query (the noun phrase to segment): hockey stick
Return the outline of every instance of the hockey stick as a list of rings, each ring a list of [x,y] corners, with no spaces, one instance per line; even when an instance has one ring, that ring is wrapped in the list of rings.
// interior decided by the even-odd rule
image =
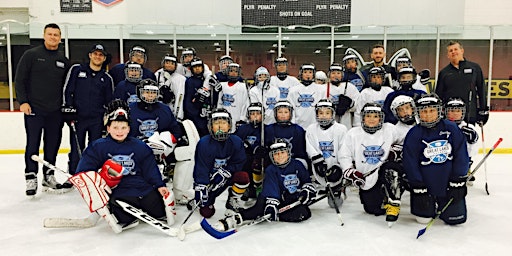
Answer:
[[[271,216],[272,215],[268,214],[255,219],[250,221],[244,222],[240,225],[234,229],[227,231],[220,231],[212,227],[204,217],[201,222],[201,226],[206,233],[217,239],[222,239],[226,237],[230,236],[238,232],[240,228],[251,226],[258,224],[265,221],[268,221]],[[281,213],[293,208],[301,204],[300,199],[298,201],[282,207],[277,212]],[[327,195],[323,195],[311,201],[308,205],[309,206],[327,197]]]
[[[438,219],[440,215],[444,212],[453,201],[453,196],[442,209],[436,213],[436,214],[428,223],[425,228],[419,230],[416,238],[418,239],[421,235],[423,235],[430,226],[434,223],[436,219]],[[466,179],[466,183],[471,177],[473,177],[475,173],[486,160],[489,156],[498,146],[502,141],[504,139],[500,138],[498,140],[492,147],[489,151],[478,164],[474,169],[475,170],[471,171]]]
[[[488,188],[487,173],[487,165],[488,164],[484,163],[484,167],[485,181],[485,190],[488,196],[489,195],[490,195]],[[486,149],[485,145],[484,132],[483,125],[479,125],[481,129],[482,143],[482,151],[484,154]]]
[[[146,213],[140,209],[120,200],[116,200],[117,204],[118,204],[122,207],[124,211],[141,220],[145,222],[153,227],[170,236],[176,237],[178,233],[178,229],[169,227],[169,226],[163,223]]]
[[[330,185],[327,180],[327,177],[323,177],[325,178],[327,193],[328,191],[328,195],[333,202],[336,213],[341,224],[341,226],[345,226],[344,225],[343,219],[341,213],[339,209],[339,207],[336,203],[334,194]]]
[[[82,151],[80,146],[78,137],[75,124],[75,121],[71,121],[70,124],[71,127],[74,134],[74,137],[78,153],[80,159],[82,156]]]

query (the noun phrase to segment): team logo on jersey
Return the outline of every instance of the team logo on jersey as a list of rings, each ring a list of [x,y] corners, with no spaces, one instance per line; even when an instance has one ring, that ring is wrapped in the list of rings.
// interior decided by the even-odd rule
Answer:
[[[136,120],[140,123],[139,128],[139,132],[146,138],[147,138],[151,137],[158,128],[158,118],[159,120],[158,116],[157,118],[153,120],[154,119],[142,120],[138,119]]]
[[[138,102],[140,101],[137,95],[135,94],[129,94],[128,92],[129,97],[128,95],[127,101],[128,105],[134,102]]]
[[[223,94],[222,99],[222,105],[226,107],[235,107],[234,102],[235,102],[235,98],[233,97],[236,95],[230,94]]]
[[[82,71],[83,72],[79,72],[78,77],[81,78],[87,78],[87,73]]]
[[[329,158],[334,157],[334,148],[333,141],[319,141],[319,146],[321,151],[324,158],[325,159]]]
[[[362,89],[364,84],[363,80],[359,78],[355,78],[357,79],[353,79],[348,82],[350,82],[357,88],[360,93]]]
[[[297,173],[285,175],[281,175],[281,176],[283,179],[283,184],[290,194],[296,193],[300,184],[300,181],[297,175],[298,171],[295,172]]]
[[[298,103],[297,107],[309,108],[313,106],[314,100],[314,96],[313,98],[314,93],[312,94],[299,94]]]
[[[384,100],[377,100],[373,102],[376,103],[382,106],[384,105]]]
[[[361,145],[365,148],[363,151],[363,155],[366,160],[364,161],[367,163],[373,165],[378,164],[383,156],[385,152],[381,145],[368,145],[370,146]]]
[[[424,165],[428,165],[432,163],[443,163],[447,161],[448,160],[452,160],[453,156],[451,156],[452,148],[451,144],[446,140],[438,140],[431,142],[427,142],[423,140],[422,141],[426,146],[426,147],[423,151],[423,155],[430,160],[426,161],[422,161],[421,164]]]
[[[250,135],[246,137],[245,141],[247,141],[250,145],[254,145],[255,141],[256,143],[257,137],[255,136]]]
[[[336,106],[337,104],[338,106],[339,100],[339,95],[331,95],[331,98],[330,96],[332,104]]]
[[[265,104],[267,105],[268,110],[273,110],[275,105],[277,102],[277,101],[276,97],[268,97]]]
[[[135,167],[135,163],[133,159],[132,158],[134,154],[134,153],[129,154],[131,155],[114,155],[108,154],[109,157],[114,161],[122,165],[125,171],[123,171],[123,175],[127,175],[128,174],[133,175],[137,174],[136,173],[134,169]]]
[[[286,99],[288,95],[289,91],[289,88],[285,87],[278,87],[280,92],[280,98],[282,99]]]
[[[222,168],[227,165],[227,163],[230,157],[229,157],[222,159],[217,159],[216,157],[214,164],[214,169],[218,170],[218,169]]]

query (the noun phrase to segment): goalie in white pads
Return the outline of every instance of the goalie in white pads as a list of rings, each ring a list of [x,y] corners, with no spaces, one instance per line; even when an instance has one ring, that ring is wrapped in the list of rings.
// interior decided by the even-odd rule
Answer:
[[[138,220],[130,214],[126,212],[115,202],[119,200],[126,202],[133,206],[143,210],[151,216],[158,219],[166,219],[169,225],[174,223],[174,202],[164,203],[162,196],[167,200],[172,200],[173,196],[163,182],[151,149],[143,142],[135,138],[127,136],[130,130],[129,121],[129,109],[125,101],[119,100],[113,100],[107,107],[104,119],[104,123],[107,129],[108,135],[104,138],[94,141],[84,152],[77,168],[77,174],[69,180],[79,189],[91,212],[96,211],[105,218],[114,231],[118,233],[124,229],[138,224]],[[99,169],[103,170],[99,173],[95,171]]]

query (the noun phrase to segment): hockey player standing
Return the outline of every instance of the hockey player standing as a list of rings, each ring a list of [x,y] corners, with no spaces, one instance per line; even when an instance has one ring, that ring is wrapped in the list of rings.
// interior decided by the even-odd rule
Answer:
[[[228,65],[227,71],[228,81],[219,83],[222,87],[219,93],[217,107],[226,109],[231,115],[232,119],[235,125],[232,126],[232,132],[240,125],[245,123],[247,111],[247,108],[250,102],[249,101],[248,91],[244,82],[239,82],[241,75],[241,68],[239,64],[235,63],[232,63]]]
[[[138,84],[142,79],[143,75],[143,69],[141,65],[135,62],[130,61],[124,65],[125,69],[124,68],[125,74],[125,80],[119,82],[115,87],[113,95],[114,99],[120,99],[126,101],[128,104],[139,101],[138,96],[137,98],[136,88]]]
[[[208,129],[210,134],[202,137],[197,145],[194,157],[195,163],[193,172],[195,196],[196,205],[198,205],[201,216],[208,218],[214,215],[215,211],[214,205],[216,198],[230,186],[228,199],[226,203],[226,209],[237,210],[237,206],[242,204],[240,200],[250,182],[248,173],[242,169],[246,159],[243,142],[238,136],[229,134],[232,127],[231,116],[227,110],[221,108],[219,109],[214,109],[208,121]]]
[[[292,88],[290,88],[287,99],[294,107],[295,113],[295,122],[302,127],[306,128],[310,125],[316,123],[315,116],[315,110],[314,108],[320,99],[326,98],[326,86],[321,85],[314,82],[314,78],[316,67],[312,64],[303,64],[300,69],[298,77],[300,81],[300,84]]]
[[[436,94],[425,94],[415,102],[419,114],[420,124],[412,128],[405,138],[403,150],[403,164],[411,189],[411,213],[416,216],[418,222],[425,223],[435,216],[437,211],[453,200],[440,217],[445,223],[452,225],[465,223],[467,211],[465,200],[467,188],[465,183],[469,165],[469,160],[465,137],[455,123],[442,119],[442,102]]]
[[[102,68],[108,54],[102,44],[95,44],[89,52],[89,62],[82,64],[76,64],[72,66],[68,73],[64,87],[64,97],[63,108],[69,111],[63,111],[63,118],[66,119],[66,113],[71,113],[74,108],[77,114],[76,119],[70,120],[75,126],[76,134],[74,134],[74,130],[70,128],[70,136],[71,152],[69,153],[68,172],[73,175],[79,160],[79,150],[85,149],[85,143],[86,135],[88,135],[88,144],[100,138],[104,127],[103,122],[103,118],[105,106],[112,100],[114,87],[113,81],[110,75]]]
[[[24,113],[24,124],[26,133],[25,164],[26,196],[34,196],[37,192],[37,184],[38,164],[31,159],[31,155],[38,155],[41,140],[43,136],[44,159],[50,163],[55,164],[61,140],[63,123],[61,114],[62,96],[64,80],[70,65],[68,59],[58,50],[61,39],[61,32],[58,24],[50,23],[44,27],[44,44],[26,51],[20,59],[16,70],[15,85],[17,100],[20,105],[20,111]],[[54,171],[44,166],[43,171],[44,176],[43,183],[43,190],[55,190],[59,191],[68,190],[73,186],[66,182],[64,186],[56,181]]]
[[[176,72],[177,63],[177,59],[175,55],[170,54],[166,54],[162,60],[162,68],[156,71],[155,74],[162,98],[162,102],[168,105],[173,113],[177,120],[182,121],[184,116],[183,109],[183,103],[185,90],[185,86],[186,78],[182,75]]]
[[[249,221],[263,215],[269,215],[268,221],[297,222],[301,222],[311,217],[311,211],[307,205],[316,197],[316,190],[312,183],[308,172],[301,163],[292,157],[291,148],[291,144],[287,141],[283,139],[277,139],[270,146],[270,150],[269,154],[272,164],[265,169],[265,177],[263,185],[263,189],[255,205],[249,209],[243,210],[238,213],[228,212],[227,216],[214,226],[217,230],[224,231],[235,228],[244,221]],[[300,200],[302,203],[279,214],[280,208]]]
[[[130,116],[128,105],[123,101],[117,99],[108,104],[104,119],[108,135],[95,141],[85,150],[77,168],[77,173],[72,180],[83,177],[83,184],[89,184],[90,175],[95,175],[97,170],[102,169],[100,173],[101,177],[94,176],[95,179],[104,179],[111,189],[112,193],[107,196],[103,190],[108,188],[96,187],[99,193],[103,192],[108,200],[110,196],[108,206],[119,223],[113,223],[107,217],[111,215],[107,208],[102,208],[107,212],[101,214],[116,232],[121,232],[123,228],[132,227],[138,223],[137,219],[125,211],[115,201],[121,200],[144,211],[154,218],[161,219],[166,216],[166,212],[162,197],[169,196],[170,191],[166,187],[162,179],[154,158],[152,150],[142,141],[129,136],[130,128],[129,124]],[[113,175],[111,168],[119,175]],[[93,191],[90,187],[87,191]]]
[[[339,153],[340,163],[344,174],[344,178],[351,181],[360,188],[359,193],[360,200],[365,212],[376,216],[383,215],[386,211],[382,208],[382,204],[385,197],[381,189],[383,182],[379,177],[379,170],[388,156],[392,144],[396,143],[396,138],[394,138],[395,130],[394,124],[384,123],[384,114],[380,105],[376,103],[366,103],[361,110],[361,126],[350,129],[347,133]]]
[[[330,81],[327,88],[327,95],[335,107],[336,121],[344,125],[348,129],[352,128],[353,117],[353,113],[355,109],[355,103],[358,99],[360,94],[356,87],[350,82],[342,82],[343,78],[343,67],[338,63],[333,63],[329,68],[328,74]]]
[[[274,62],[277,74],[276,76],[272,76],[270,82],[271,86],[277,87],[280,92],[280,99],[287,99],[290,88],[300,84],[298,79],[288,74],[288,60],[284,57],[278,57]]]
[[[365,87],[366,82],[367,78],[366,75],[361,72],[362,71],[358,69],[358,63],[356,55],[352,54],[348,54],[343,57],[342,61],[344,66],[344,70],[343,81],[346,81],[352,83],[358,90],[360,93]]]
[[[257,80],[255,86],[251,87],[249,92],[250,103],[254,103],[258,102],[262,104],[264,108],[264,124],[270,124],[275,122],[273,110],[276,104],[280,97],[280,93],[278,88],[274,86],[270,86],[270,82],[271,78],[268,70],[264,67],[259,67],[255,73],[255,80]]]
[[[336,202],[332,201],[331,197],[328,197],[328,203],[333,209],[335,202],[339,207],[344,202],[341,197],[342,191],[342,179],[343,175],[339,160],[339,151],[347,131],[344,125],[335,122],[335,112],[333,104],[328,99],[321,99],[315,107],[317,123],[309,126],[306,130],[306,150],[312,163],[315,180],[324,187],[328,183],[332,189]]]

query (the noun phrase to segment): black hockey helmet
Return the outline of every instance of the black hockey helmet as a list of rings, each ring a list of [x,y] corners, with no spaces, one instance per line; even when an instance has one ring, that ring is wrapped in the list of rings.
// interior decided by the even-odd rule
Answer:
[[[122,121],[129,122],[129,116],[130,114],[129,107],[126,101],[119,99],[115,99],[108,103],[106,107],[106,111],[105,111],[103,120],[104,122],[104,126],[108,126],[110,125],[112,121]]]
[[[189,64],[191,68],[191,71],[194,76],[201,76],[202,78],[204,71],[204,63],[200,58],[196,57],[189,63]],[[202,68],[200,72],[196,74],[193,69],[193,68],[197,66],[201,66]]]
[[[144,63],[138,63],[142,65],[147,62],[147,55],[145,47],[144,47],[140,45],[135,45],[130,49],[129,56],[130,61],[132,61],[134,57],[142,57],[144,61],[142,62]]]
[[[124,73],[125,71],[125,79],[130,82],[135,83],[141,82],[143,74],[143,70],[142,65],[136,62],[132,61],[129,61],[125,63]]]
[[[149,104],[153,104],[157,102],[159,97],[159,88],[157,82],[153,80],[148,78],[148,79],[141,80],[137,86],[136,91],[138,97],[141,101]],[[144,92],[145,93],[155,94],[155,97],[148,98],[144,96]]]
[[[228,81],[233,82],[237,82],[241,76],[241,68],[239,64],[233,62],[233,63],[228,64],[228,65],[227,69],[226,74],[228,78]],[[229,73],[234,71],[238,74],[235,76],[231,76]]]
[[[291,147],[292,147],[290,143],[287,139],[281,138],[276,138],[270,146],[269,149],[269,156],[272,163],[278,167],[283,168],[284,168],[290,163],[292,155],[291,151]],[[274,155],[280,152],[284,151],[288,153],[288,157],[285,162],[279,163],[274,159]]]
[[[278,125],[290,125],[293,117],[293,107],[291,103],[289,101],[285,100],[279,100],[274,106],[273,110],[274,112],[274,117]],[[289,110],[290,114],[290,116],[288,120],[278,120],[278,110],[282,108],[286,108]]]
[[[301,82],[301,83],[305,85],[309,85],[314,82],[316,69],[315,65],[312,63],[304,63],[306,64],[302,64],[299,70],[298,78]],[[312,76],[311,78],[305,78],[303,77],[305,69],[306,70],[311,70],[313,75]]]
[[[384,68],[382,67],[372,67],[368,72],[368,83],[372,89],[377,90],[375,91],[380,91],[380,88],[381,90],[383,84],[384,84],[386,72]],[[372,79],[373,78],[380,78],[380,83],[377,82]]]
[[[252,102],[247,109],[247,120],[254,126],[256,126],[262,123],[263,115],[262,118],[259,120],[251,120],[250,116],[252,112],[259,112],[262,116],[263,114],[263,105],[259,102]]]
[[[330,100],[326,99],[322,99],[315,105],[316,119],[317,121],[321,127],[327,127],[334,123],[335,113],[335,109],[333,104]],[[332,114],[330,118],[320,118],[317,112],[321,109],[330,109]]]
[[[221,72],[226,75],[228,74],[226,73],[228,65],[234,62],[234,60],[228,55],[224,55],[219,58],[219,62],[218,63],[220,72]]]
[[[230,134],[232,125],[232,119],[231,115],[226,109],[222,108],[217,108],[212,111],[212,112],[208,121],[208,128],[209,132],[213,139],[217,140],[218,141],[223,141],[227,140]],[[215,132],[213,126],[216,120],[226,120],[229,125],[229,127],[227,131],[223,131],[219,129]]]
[[[446,118],[458,124],[459,124],[464,120],[466,111],[466,105],[463,99],[459,97],[450,97],[445,104],[445,114]],[[457,119],[453,119],[453,116],[449,113],[459,111],[461,112],[461,116]]]
[[[411,66],[407,67],[401,68],[399,72],[398,73],[398,80],[400,87],[401,90],[411,90],[414,83],[416,83],[417,78],[417,74],[415,68]],[[405,77],[402,77],[408,74],[410,74],[412,75],[411,79],[407,79],[407,81]]]
[[[288,74],[288,62],[287,58],[281,56],[281,57],[276,58],[274,61],[274,66],[277,70],[277,68],[279,64],[283,64],[287,67],[286,68],[284,72],[280,72],[278,69],[276,72],[276,74],[278,78],[284,80],[284,78],[286,78]]]
[[[170,54],[168,53],[163,57],[161,62],[161,66],[163,69],[165,71],[171,74],[176,70],[176,66],[178,62],[177,59],[177,58],[174,54]],[[175,66],[174,70],[170,70],[165,68],[165,63],[168,63],[166,62],[171,62],[175,64]]]
[[[377,103],[366,103],[363,107],[361,111],[361,126],[365,132],[372,134],[376,132],[382,128],[384,121],[384,112],[381,105]],[[371,127],[367,125],[365,121],[365,116],[368,114],[376,114],[378,115],[380,119],[378,124],[374,126]]]
[[[332,63],[329,67],[329,69],[327,75],[328,76],[331,83],[337,86],[340,84],[343,78],[344,68],[340,63]]]
[[[185,57],[190,56],[194,57],[195,58],[197,53],[195,49],[191,47],[186,47],[188,48],[184,48],[181,53],[181,62],[184,66],[189,67],[191,64],[191,62],[189,62],[185,61]]]
[[[430,94],[423,94],[420,98],[416,100],[415,105],[416,103],[417,112],[419,116],[420,124],[421,126],[429,128],[435,127],[443,117],[443,104],[441,99],[434,93]],[[427,108],[434,108],[437,112],[437,117],[433,120],[425,120],[425,118],[422,119],[422,113],[429,114],[425,112]]]

